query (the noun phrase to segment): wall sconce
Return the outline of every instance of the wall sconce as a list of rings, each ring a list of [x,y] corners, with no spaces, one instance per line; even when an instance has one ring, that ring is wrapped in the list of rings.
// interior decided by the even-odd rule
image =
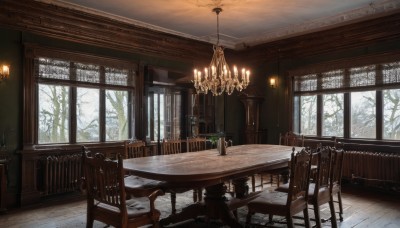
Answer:
[[[4,80],[5,79],[9,78],[10,70],[10,69],[9,65],[3,64],[0,67],[0,81]]]
[[[277,77],[271,77],[269,80],[269,86],[272,88],[277,88]]]

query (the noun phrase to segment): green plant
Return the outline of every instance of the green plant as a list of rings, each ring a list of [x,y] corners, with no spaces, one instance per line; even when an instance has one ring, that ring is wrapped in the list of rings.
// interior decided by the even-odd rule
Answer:
[[[215,136],[212,136],[208,139],[210,140],[212,145],[215,146],[217,142],[219,137]]]

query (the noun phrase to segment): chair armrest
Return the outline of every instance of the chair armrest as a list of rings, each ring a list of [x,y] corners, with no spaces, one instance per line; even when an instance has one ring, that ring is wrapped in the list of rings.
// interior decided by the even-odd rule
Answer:
[[[155,210],[155,206],[154,203],[157,197],[165,194],[163,190],[159,189],[158,189],[154,191],[148,196],[148,197],[150,201],[150,207],[151,211],[154,211]]]

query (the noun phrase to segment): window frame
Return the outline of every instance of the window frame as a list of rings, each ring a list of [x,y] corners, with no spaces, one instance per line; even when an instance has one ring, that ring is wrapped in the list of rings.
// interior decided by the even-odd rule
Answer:
[[[120,141],[106,141],[105,100],[105,90],[119,90],[128,91],[128,138],[132,138],[136,132],[135,127],[138,120],[134,117],[137,115],[135,108],[139,90],[138,87],[140,81],[138,71],[139,64],[137,62],[114,58],[54,48],[41,46],[35,44],[25,43],[24,56],[24,77],[23,88],[24,92],[23,99],[23,149],[30,149],[47,148],[69,146],[79,144],[120,144]],[[39,84],[62,85],[69,86],[70,90],[70,112],[69,119],[70,123],[69,138],[69,143],[51,143],[39,144],[38,139],[38,123],[39,119],[38,108],[38,90]],[[104,81],[99,83],[94,83],[70,80],[62,80],[47,78],[40,78],[36,76],[35,70],[35,59],[39,57],[66,60],[64,61],[92,64],[99,65],[101,69],[103,79],[105,76],[104,69],[108,67],[128,70],[128,85],[106,84]],[[100,117],[99,130],[100,138],[98,142],[76,142],[76,87],[95,88],[99,89],[100,97]]]
[[[382,74],[382,64],[393,62],[400,62],[400,52],[395,53],[387,53],[376,55],[368,55],[360,57],[332,61],[311,65],[293,70],[287,72],[287,78],[290,82],[288,87],[289,93],[289,100],[288,104],[289,116],[289,129],[295,132],[300,132],[300,99],[301,95],[316,95],[321,102],[317,102],[317,135],[305,135],[306,138],[313,139],[327,139],[333,136],[322,136],[323,121],[322,116],[323,109],[322,98],[323,94],[344,93],[344,116],[343,137],[337,137],[347,142],[381,144],[400,144],[400,140],[387,139],[383,139],[383,90],[390,89],[400,89],[400,83],[384,84]],[[362,88],[349,88],[346,84],[340,89],[331,89],[321,90],[320,82],[315,91],[298,93],[295,92],[295,81],[297,76],[302,75],[317,74],[320,81],[322,73],[339,69],[344,69],[345,77],[349,77],[349,68],[368,66],[366,65],[376,65],[375,69],[377,83],[373,86],[366,86]],[[376,91],[376,138],[351,138],[351,92],[364,91],[372,91]],[[348,83],[347,79],[344,83]]]

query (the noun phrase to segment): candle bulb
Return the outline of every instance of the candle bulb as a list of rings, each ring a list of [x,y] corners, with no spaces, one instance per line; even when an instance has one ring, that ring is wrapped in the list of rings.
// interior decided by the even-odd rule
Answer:
[[[213,64],[212,67],[212,74],[214,80],[216,77],[216,68]]]
[[[248,84],[249,80],[250,72],[248,69],[246,72],[246,81]]]

